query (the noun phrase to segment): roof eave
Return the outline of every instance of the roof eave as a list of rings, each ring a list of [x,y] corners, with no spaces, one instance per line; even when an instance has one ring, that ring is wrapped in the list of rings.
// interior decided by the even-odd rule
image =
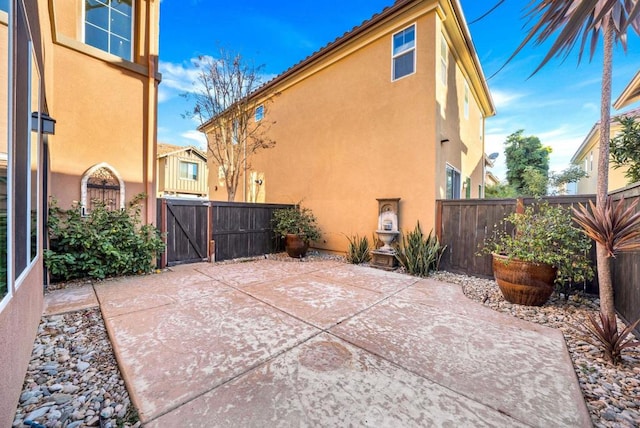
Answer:
[[[625,88],[621,94],[614,103],[614,108],[618,110],[627,106],[632,103],[640,100],[640,70]]]

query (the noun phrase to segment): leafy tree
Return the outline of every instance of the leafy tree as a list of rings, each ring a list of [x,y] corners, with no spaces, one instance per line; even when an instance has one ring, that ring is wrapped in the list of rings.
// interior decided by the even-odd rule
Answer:
[[[490,199],[504,199],[515,198],[519,196],[517,190],[512,186],[506,183],[501,183],[485,187],[485,198]]]
[[[585,170],[579,166],[575,165],[572,165],[567,168],[559,173],[551,173],[549,177],[549,186],[558,189],[559,193],[564,193],[564,189],[566,184],[578,182],[582,178],[588,176]]]
[[[612,139],[610,145],[611,158],[614,168],[628,167],[625,176],[628,180],[628,184],[640,181],[640,123],[633,117],[627,116],[616,119],[622,126],[622,132]]]
[[[524,183],[523,186],[523,195],[538,197],[545,196],[547,192],[549,180],[548,175],[536,167],[530,166],[526,166],[523,178]]]
[[[587,41],[590,41],[590,58],[593,58],[600,36],[604,40],[603,59],[599,155],[596,200],[598,206],[604,206],[607,200],[610,138],[610,117],[613,45],[616,40],[626,49],[627,32],[631,28],[640,35],[640,3],[636,0],[532,0],[527,7],[526,16],[532,25],[524,39],[509,60],[513,59],[524,47],[532,41],[537,45],[543,44],[556,34],[556,37],[543,60],[532,74],[538,71],[553,58],[558,56],[566,58],[579,40],[580,47],[578,60],[582,58]],[[601,243],[597,243],[597,268],[600,293],[601,313],[610,320],[615,320],[614,295],[611,276],[610,262],[607,251]]]
[[[196,79],[193,83],[194,91],[182,95],[189,99],[193,99],[194,107],[184,115],[200,122],[199,130],[206,134],[207,142],[207,155],[219,167],[220,177],[224,179],[229,201],[234,201],[237,189],[240,182],[250,168],[249,162],[252,155],[261,150],[273,147],[276,144],[265,135],[272,123],[267,121],[267,101],[251,96],[261,85],[261,66],[256,67],[244,60],[241,55],[220,48],[218,58],[200,56],[196,65],[198,71]]]
[[[507,180],[509,184],[514,187],[519,194],[528,194],[528,190],[525,176],[533,170],[539,171],[546,178],[548,174],[549,164],[549,155],[552,149],[548,147],[543,147],[539,139],[534,136],[523,136],[524,130],[518,130],[507,137],[505,143],[505,152],[507,171]],[[546,189],[543,193],[546,193]]]

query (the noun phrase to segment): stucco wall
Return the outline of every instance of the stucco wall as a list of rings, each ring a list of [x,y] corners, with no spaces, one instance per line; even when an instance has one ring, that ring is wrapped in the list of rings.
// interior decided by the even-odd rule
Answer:
[[[25,278],[7,305],[0,313],[0,349],[4,350],[0,354],[0,399],[0,426],[5,427],[11,426],[30,357],[43,307],[43,290],[42,263],[38,262]]]
[[[447,162],[461,170],[461,178],[472,177],[472,196],[478,197],[477,185],[483,183],[483,145],[481,135],[482,115],[471,90],[469,119],[463,118],[464,77],[456,62],[456,56],[451,53],[449,63],[449,84],[444,89],[439,86],[441,17],[436,10],[421,6],[405,10],[366,34],[361,34],[317,61],[274,86],[272,92],[277,93],[267,104],[265,120],[274,122],[267,135],[276,142],[275,147],[261,152],[252,159],[250,171],[265,174],[261,190],[269,203],[301,203],[314,210],[324,234],[318,248],[344,252],[349,244],[345,235],[358,234],[371,237],[377,226],[377,198],[400,198],[400,227],[405,231],[412,230],[418,221],[426,233],[435,225],[435,199],[445,197]],[[392,82],[392,35],[416,23],[416,72]],[[218,182],[217,173],[211,173],[209,182],[210,198],[226,201],[226,190]],[[243,200],[241,183],[236,200]],[[217,166],[211,162],[210,171],[217,172]],[[440,144],[445,137],[450,143]]]

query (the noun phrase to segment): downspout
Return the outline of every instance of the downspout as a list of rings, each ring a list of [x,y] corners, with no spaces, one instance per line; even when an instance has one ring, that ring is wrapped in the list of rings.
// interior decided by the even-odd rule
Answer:
[[[156,143],[157,108],[156,99],[156,74],[158,51],[156,42],[157,20],[156,6],[157,0],[149,0],[147,3],[147,18],[146,23],[147,33],[146,48],[148,71],[147,90],[148,94],[147,99],[147,130],[146,147],[144,147],[144,177],[146,185],[147,200],[146,207],[146,224],[156,224],[156,194],[155,190],[156,170],[156,156],[157,152]]]

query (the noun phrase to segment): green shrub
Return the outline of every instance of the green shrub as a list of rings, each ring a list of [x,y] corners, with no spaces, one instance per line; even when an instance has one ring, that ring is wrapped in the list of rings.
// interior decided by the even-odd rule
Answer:
[[[585,236],[579,228],[574,225],[570,209],[551,205],[547,202],[539,202],[525,208],[523,213],[511,213],[504,218],[499,225],[495,225],[493,231],[485,240],[484,246],[479,254],[499,253],[508,257],[529,262],[549,264],[558,268],[556,283],[557,290],[568,295],[576,286],[593,278],[593,270],[588,255],[591,248],[591,240]]]
[[[54,199],[49,209],[48,227],[50,240],[50,249],[44,251],[45,265],[52,276],[52,280],[67,280],[86,277],[100,279],[112,276],[147,273],[155,268],[155,257],[164,251],[164,244],[157,229],[152,225],[141,225],[140,216],[140,202],[145,195],[138,195],[131,201],[126,209],[109,211],[104,205],[94,208],[88,217],[82,217],[80,206],[76,204],[69,210],[60,209]]]
[[[350,237],[347,236],[349,243],[348,251],[346,256],[347,262],[354,264],[359,264],[369,262],[371,258],[370,253],[371,248],[368,239],[365,237],[361,237],[357,234]]]
[[[321,238],[321,231],[317,224],[317,220],[310,208],[302,207],[298,203],[295,207],[279,209],[274,210],[273,217],[271,221],[274,233],[284,238],[288,234],[293,234],[297,235],[306,242],[317,241]]]
[[[439,263],[446,246],[441,246],[437,238],[432,231],[425,237],[418,222],[414,231],[408,233],[402,236],[401,241],[396,253],[396,258],[409,274],[421,277],[428,276],[429,272],[438,270]]]

